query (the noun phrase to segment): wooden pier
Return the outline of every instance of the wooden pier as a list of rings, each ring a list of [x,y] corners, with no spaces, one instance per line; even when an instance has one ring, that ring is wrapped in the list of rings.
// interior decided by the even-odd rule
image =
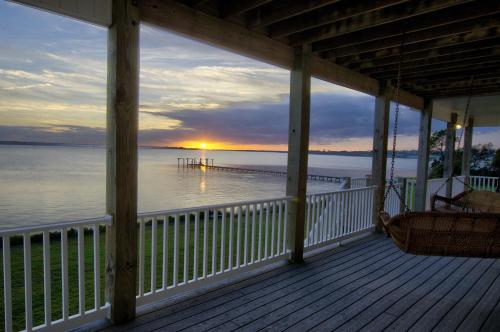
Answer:
[[[178,167],[186,167],[195,168],[204,167],[207,169],[218,171],[225,171],[229,172],[262,174],[278,176],[287,176],[287,172],[280,171],[274,170],[267,170],[248,168],[234,167],[222,166],[218,166],[214,165],[214,159],[205,158],[205,162],[200,158],[178,158]],[[308,180],[322,181],[334,183],[341,183],[346,179],[343,177],[329,176],[323,175],[307,174]]]

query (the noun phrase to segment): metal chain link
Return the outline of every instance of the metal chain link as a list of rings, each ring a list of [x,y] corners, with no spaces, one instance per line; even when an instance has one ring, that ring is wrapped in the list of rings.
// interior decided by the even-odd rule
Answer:
[[[474,77],[472,74],[469,83],[469,93],[464,114],[462,129],[460,134],[458,142],[457,149],[460,148],[461,143],[462,139],[468,119],[468,115],[470,107],[472,96],[472,89]]]
[[[393,136],[392,147],[391,160],[391,164],[389,182],[389,187],[385,193],[383,200],[383,204],[384,204],[391,190],[393,190],[403,205],[406,212],[410,210],[402,198],[396,187],[394,183],[394,177],[395,163],[397,143],[398,123],[399,119],[400,103],[400,97],[401,75],[401,69],[404,51],[405,32],[404,34],[403,32],[400,47],[398,66],[396,86],[395,95],[395,100],[396,104],[394,120]]]

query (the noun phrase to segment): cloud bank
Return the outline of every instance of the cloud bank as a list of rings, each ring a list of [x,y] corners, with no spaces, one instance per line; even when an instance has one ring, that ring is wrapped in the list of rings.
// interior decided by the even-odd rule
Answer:
[[[289,72],[266,64],[146,26],[141,26],[140,115],[139,143],[143,145],[178,146],[190,141],[218,142],[228,147],[237,146],[287,149]],[[106,122],[106,65],[107,33],[104,29],[26,7],[0,1],[0,42],[2,46],[0,57],[0,141],[28,141],[82,144],[104,144]],[[354,91],[313,79],[311,104],[311,147],[334,150],[371,148],[374,98]],[[417,113],[403,107],[400,118],[400,148],[416,148],[419,118]],[[478,139],[493,139],[499,136],[495,131],[477,132]],[[435,121],[434,129],[441,129],[443,124]]]

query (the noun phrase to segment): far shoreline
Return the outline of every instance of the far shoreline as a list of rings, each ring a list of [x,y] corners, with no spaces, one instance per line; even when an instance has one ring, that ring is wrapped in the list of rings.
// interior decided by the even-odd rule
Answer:
[[[0,141],[0,145],[21,146],[36,146],[59,147],[82,147],[101,148],[105,148],[105,145],[101,144],[88,144],[66,143],[49,142],[17,141]],[[338,151],[323,150],[325,151],[314,150],[310,150],[308,154],[321,155],[335,155],[342,156],[365,157],[372,157],[372,151],[348,151],[344,150]],[[259,153],[263,152],[276,153],[287,153],[287,151],[271,150],[256,150],[248,149],[250,150],[238,149],[210,149],[205,151],[226,152],[255,152]],[[205,150],[198,148],[172,147],[164,146],[166,147],[139,145],[139,148],[144,149],[176,150],[195,151],[203,151]],[[397,152],[397,158],[417,159],[417,150],[402,150]]]

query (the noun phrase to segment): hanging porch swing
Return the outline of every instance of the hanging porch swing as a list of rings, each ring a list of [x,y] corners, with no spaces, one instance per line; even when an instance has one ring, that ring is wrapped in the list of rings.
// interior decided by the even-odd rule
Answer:
[[[436,209],[437,202],[443,202],[448,206],[454,206],[456,210],[440,211],[411,212],[402,199],[394,182],[394,170],[396,153],[398,122],[400,104],[399,97],[404,40],[403,34],[400,50],[395,97],[396,104],[389,184],[383,200],[383,205],[392,189],[404,206],[404,212],[391,218],[385,211],[380,212],[380,218],[385,230],[399,248],[405,252],[418,255],[428,255],[474,257],[500,257],[500,193],[475,191],[464,181],[464,185],[470,189],[450,199],[434,194],[431,200],[433,209]],[[464,118],[464,125],[467,118],[471,98],[469,95]],[[448,181],[452,181],[454,175],[451,175],[436,192],[437,193]]]

